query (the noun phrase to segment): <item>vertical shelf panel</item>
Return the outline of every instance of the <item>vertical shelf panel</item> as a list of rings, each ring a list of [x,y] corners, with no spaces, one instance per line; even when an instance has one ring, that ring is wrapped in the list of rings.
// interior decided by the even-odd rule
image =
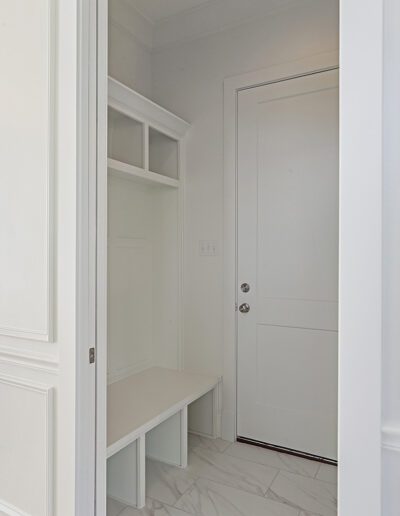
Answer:
[[[179,142],[176,140],[149,126],[149,171],[175,179],[179,179]]]
[[[110,107],[108,109],[108,157],[130,165],[142,168],[144,167],[144,125],[132,118]]]

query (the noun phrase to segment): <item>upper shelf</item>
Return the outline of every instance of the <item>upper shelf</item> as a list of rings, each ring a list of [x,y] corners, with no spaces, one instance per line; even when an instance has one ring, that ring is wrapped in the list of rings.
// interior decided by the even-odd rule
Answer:
[[[177,139],[182,139],[190,127],[189,123],[150,100],[131,89],[113,78],[108,77],[108,102],[111,107],[141,122],[149,125],[171,137]]]
[[[150,185],[157,185],[166,186],[174,188],[179,188],[179,180],[168,177],[160,174],[145,170],[141,168],[114,159],[108,158],[108,168],[114,175],[135,180]]]
[[[112,78],[109,78],[108,121],[108,169],[120,175],[152,184],[156,184],[178,188],[181,174],[181,142],[188,128],[190,127],[188,123]]]

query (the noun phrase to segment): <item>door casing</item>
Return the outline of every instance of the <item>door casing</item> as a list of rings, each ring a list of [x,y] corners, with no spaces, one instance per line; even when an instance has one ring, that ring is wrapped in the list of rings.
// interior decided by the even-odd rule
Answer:
[[[237,285],[237,104],[238,92],[242,90],[275,83],[290,79],[324,71],[337,69],[339,60],[338,52],[322,54],[308,58],[229,78],[224,81],[224,254],[224,312],[224,335],[223,404],[222,419],[221,426],[223,438],[233,442],[237,436],[236,422],[237,402]]]
[[[239,436],[295,450],[299,455],[320,457],[333,462],[337,459],[337,365],[338,233],[338,135],[338,87],[339,75],[337,70],[308,74],[299,78],[238,91],[238,285],[247,280],[252,288],[244,294],[238,286],[238,305],[247,302],[252,306],[248,314],[238,314],[238,393],[237,430]],[[285,202],[274,204],[273,200],[279,192],[288,197]],[[298,267],[305,271],[303,280],[298,282]],[[300,255],[295,267],[288,256]],[[303,363],[304,367],[294,367],[294,357]],[[296,155],[287,156],[287,148],[296,149]],[[296,176],[285,174],[292,166]],[[259,223],[266,220],[275,221],[272,225]],[[309,428],[310,417],[315,423]],[[280,383],[285,376],[284,389]],[[257,270],[257,263],[265,265]],[[286,378],[286,369],[292,371]]]
[[[341,28],[340,57],[341,67],[340,90],[340,104],[339,275],[339,391],[338,506],[340,516],[350,516],[355,513],[376,516],[381,515],[381,415],[382,299],[382,112],[383,42],[382,1],[370,6],[366,20],[355,30],[357,14],[356,1],[351,1],[341,9]],[[237,288],[237,96],[239,90],[280,81],[312,73],[339,68],[339,52],[315,55],[315,56],[226,79],[224,83],[224,243],[223,247],[224,293],[224,347],[222,437],[233,442],[236,438],[237,358]],[[355,146],[352,138],[357,126],[357,137]],[[358,415],[356,423],[354,416],[355,409]],[[367,313],[369,325],[365,324]],[[350,455],[358,460],[349,460]],[[365,122],[360,126],[359,119]]]
[[[369,242],[363,248],[381,250],[381,218],[382,142],[382,133],[383,1],[364,3],[353,1],[341,5],[341,96],[345,101],[355,96],[355,88],[364,87],[356,105],[343,104],[340,109],[342,117],[341,142],[350,135],[351,125],[345,130],[345,123],[364,113],[367,105],[374,108],[365,117],[368,122],[377,124],[376,131],[372,133],[367,126],[359,126],[359,137],[352,149],[341,150],[342,157],[341,170],[356,165],[376,166],[372,179],[378,188],[360,191],[358,182],[346,181],[347,204],[361,195],[365,195],[360,209],[373,227],[373,234],[369,233]],[[320,54],[301,60],[230,78],[224,81],[224,337],[223,345],[224,371],[222,434],[226,439],[234,440],[236,436],[236,320],[235,312],[236,287],[236,102],[238,90],[305,74],[338,67],[338,52],[326,54]],[[380,501],[380,453],[381,447],[380,424],[381,410],[380,393],[375,390],[381,379],[381,338],[365,349],[365,342],[359,343],[368,354],[368,367],[358,368],[359,388],[365,387],[365,397],[369,402],[362,411],[360,422],[353,426],[349,415],[359,389],[345,400],[345,388],[351,386],[351,366],[349,353],[340,351],[339,380],[340,386],[339,413],[339,509],[341,516],[350,516],[354,507],[366,506],[365,516],[382,514],[376,507]],[[107,0],[97,0],[97,37],[98,44],[97,77],[104,80],[98,82],[97,100],[99,106],[106,105],[107,47]],[[105,467],[102,463],[102,442],[105,438],[105,406],[97,406],[97,460],[96,499],[98,516],[105,516]],[[365,252],[363,272],[367,271],[368,291],[379,293],[381,282],[381,261]],[[364,453],[364,459],[343,467],[341,459],[346,459],[350,448],[355,445],[361,458],[362,447],[368,444],[369,454]],[[97,380],[103,376],[106,360],[106,349],[97,341]],[[98,142],[104,141],[106,126],[106,112],[97,119]],[[104,315],[104,293],[97,300],[97,317]],[[373,316],[374,329],[381,327],[381,307]],[[357,328],[360,328],[362,311],[368,302],[365,297],[358,309]],[[339,304],[342,319],[352,313],[341,305],[344,294],[340,293]],[[363,439],[355,443],[353,434],[363,425]],[[106,173],[106,163],[98,162],[97,174]],[[347,280],[353,285],[358,281],[340,273],[340,282]],[[341,209],[341,225],[346,223],[350,214]],[[349,257],[344,251],[341,240],[341,264],[345,259],[349,265]],[[83,38],[92,30],[84,27],[79,33]],[[106,202],[104,192],[96,192],[100,197],[100,204]],[[361,164],[357,161],[362,147],[365,155]],[[102,256],[97,267],[104,267],[106,258]],[[373,302],[377,305],[382,300],[379,295]],[[362,24],[359,18],[360,9],[364,14]],[[354,482],[346,487],[347,481],[354,477]],[[342,329],[340,325],[338,337],[341,341]],[[357,250],[360,255],[363,251],[361,244]],[[368,473],[369,483],[363,482]],[[375,76],[374,82],[367,79]],[[98,380],[97,389],[102,388]],[[97,152],[100,159],[101,149]],[[347,294],[345,301],[350,301]]]

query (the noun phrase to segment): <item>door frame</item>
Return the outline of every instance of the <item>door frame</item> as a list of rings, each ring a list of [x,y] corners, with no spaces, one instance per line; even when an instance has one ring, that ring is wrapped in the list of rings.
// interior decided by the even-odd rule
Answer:
[[[107,376],[107,282],[103,280],[107,275],[107,220],[108,198],[107,187],[108,181],[107,158],[107,122],[108,100],[108,0],[97,0],[97,6],[97,172],[96,195],[97,202],[96,211],[97,222],[96,233],[96,315],[96,454],[96,516],[106,516],[107,492]]]
[[[310,72],[299,74],[292,77],[276,81],[270,81],[265,85],[260,85],[237,89],[237,111],[239,114],[243,102],[244,106],[248,106],[253,116],[257,117],[257,110],[252,109],[257,105],[256,98],[263,102],[270,98],[275,100],[296,94],[301,97],[308,93],[326,92],[334,87],[336,91],[334,94],[336,107],[335,111],[338,116],[339,66],[332,64],[328,66],[321,66]],[[251,284],[255,283],[254,272],[250,264],[254,261],[253,257],[243,257],[243,243],[240,237],[240,228],[251,229],[256,217],[252,207],[247,214],[246,204],[239,200],[244,188],[246,199],[250,194],[248,178],[241,177],[240,167],[244,165],[246,169],[246,161],[241,154],[241,148],[240,135],[245,135],[247,152],[252,147],[248,138],[248,131],[253,132],[248,128],[244,131],[240,128],[243,115],[246,120],[246,124],[251,122],[248,114],[237,115],[237,185],[238,196],[237,203],[237,212],[241,214],[237,221],[237,240],[236,244],[237,254],[236,276],[238,279],[235,291],[238,297],[237,302],[238,306],[247,299],[251,306],[254,301],[254,295],[248,294],[243,295],[238,287],[244,278]],[[247,376],[254,365],[246,352],[247,345],[240,340],[250,332],[251,335],[254,315],[248,314],[244,320],[237,310],[237,411],[236,416],[237,432],[237,440],[244,443],[256,443],[256,437],[251,438],[244,430],[252,416],[256,417],[248,406],[254,403],[256,394],[255,392],[250,393],[248,384],[251,380],[252,374],[240,383],[239,379],[245,368]],[[330,430],[331,434],[328,440],[318,441],[321,447],[318,451],[313,447],[318,439],[317,434],[314,433],[315,441],[308,441],[309,445],[308,452],[299,444],[302,438],[297,443],[297,447],[294,443],[299,437],[298,432],[292,433],[292,446],[284,446],[273,440],[264,439],[267,447],[285,452],[291,452],[303,457],[322,461],[329,464],[337,464],[337,422],[331,421]],[[335,278],[335,287],[332,297],[328,295],[326,299],[334,299],[336,305],[329,317],[329,322],[314,321],[315,325],[308,324],[299,332],[304,335],[304,329],[314,328],[321,331],[321,338],[330,339],[326,343],[332,352],[337,356],[338,346],[338,258],[337,254],[338,244],[338,235],[336,235],[336,252],[331,256],[333,269],[325,272],[332,273]],[[333,170],[333,179],[337,189],[336,194],[336,214],[331,220],[338,230],[338,185],[338,140],[336,146],[336,166]],[[338,377],[337,365],[338,358],[336,356],[335,363],[330,366],[328,361],[325,365],[333,374],[331,381],[337,383]],[[332,404],[328,403],[325,409],[333,410],[336,418],[338,413],[337,400]],[[246,242],[254,253],[257,246],[251,238],[245,237]],[[251,181],[251,195],[255,195],[257,189],[256,182]],[[327,412],[321,411],[320,419],[325,413],[325,417],[320,422],[325,421],[328,416]],[[338,118],[335,122],[337,139],[339,129]],[[281,322],[282,326],[289,325],[289,321]],[[246,391],[247,402],[243,401],[243,396]],[[252,161],[253,157],[247,156],[248,160]],[[268,309],[263,316],[268,317]],[[321,452],[325,443],[325,452]],[[246,265],[240,263],[242,258]],[[255,430],[254,421],[251,426]],[[338,389],[334,387],[337,396]],[[308,435],[307,440],[313,437]],[[319,123],[324,123],[322,118]],[[264,433],[260,427],[260,433]],[[302,324],[296,325],[301,328]],[[252,121],[257,125],[256,120]],[[247,410],[243,407],[247,405]],[[333,58],[332,63],[336,62]],[[247,273],[243,268],[247,269]]]
[[[78,0],[77,5],[77,88],[76,92],[77,102],[77,134],[76,193],[77,199],[76,214],[76,356],[75,435],[76,439],[75,460],[75,516],[95,516],[96,474],[96,365],[89,362],[89,349],[96,346],[96,210],[97,152],[97,0]]]
[[[224,331],[223,354],[224,358],[223,377],[223,388],[222,437],[230,441],[236,440],[237,434],[236,426],[237,414],[237,293],[236,285],[237,281],[237,145],[237,119],[238,93],[242,90],[275,83],[315,73],[337,69],[339,62],[338,52],[315,55],[307,58],[228,78],[224,82],[224,239],[223,266],[224,274],[223,281],[224,305],[223,318]]]
[[[366,516],[381,516],[381,440],[382,286],[382,217],[383,75],[383,2],[368,2],[368,11],[362,7],[366,19],[358,25],[356,21],[362,5],[355,0],[351,2],[341,2],[340,85],[339,256],[339,362],[338,507],[340,516],[359,514]],[[335,52],[315,55],[305,59],[226,79],[224,83],[224,251],[223,255],[224,285],[224,347],[222,437],[232,442],[236,437],[237,341],[236,243],[237,231],[237,99],[239,90],[338,67],[339,55]]]
[[[358,273],[351,264],[349,242],[340,235],[339,347],[340,351],[339,378],[339,516],[359,514],[366,516],[379,516],[381,493],[381,400],[381,297],[382,275],[381,249],[382,193],[382,128],[383,2],[353,0],[349,2],[341,1],[341,105],[340,224],[342,229],[349,223],[348,234],[352,236],[352,254],[363,260],[363,268]],[[224,83],[224,304],[224,371],[222,432],[226,439],[234,440],[236,433],[236,279],[236,107],[237,91],[242,88],[291,77],[338,64],[338,53],[320,54],[306,59],[227,79]],[[105,516],[105,464],[101,465],[105,438],[105,406],[97,404],[97,474],[96,516]],[[97,62],[97,78],[107,77],[107,0],[97,0],[98,57]],[[97,100],[100,110],[96,126],[99,130],[98,143],[105,142],[105,131],[107,86],[100,81],[97,85]],[[104,343],[97,341],[97,390],[103,384],[98,378],[105,377],[106,357]],[[356,145],[341,148],[354,129],[356,117],[361,117]],[[365,166],[369,179],[360,191],[360,176],[347,178],[343,174],[357,168],[358,175]],[[105,149],[98,148],[97,174],[106,174]],[[105,297],[104,291],[97,299],[97,324],[104,317]],[[98,269],[106,265],[105,235],[97,235],[103,246],[103,256],[98,257]],[[363,279],[366,290],[358,293],[357,307],[351,293]],[[363,217],[354,217],[350,205],[361,198],[359,210]],[[358,352],[364,355],[363,363],[352,363],[353,354]],[[373,326],[373,332],[367,332],[365,328],[365,312]],[[97,193],[98,206],[107,202],[103,191]],[[356,422],[349,413],[356,408],[359,417]],[[356,317],[354,328],[345,326]],[[354,376],[359,383],[351,393],[349,387],[354,387]],[[85,461],[76,459],[76,465],[85,466]],[[374,131],[369,130],[370,124],[378,124]],[[360,394],[363,390],[363,403],[360,407]],[[84,38],[90,30],[82,28]],[[78,373],[84,381],[85,370]],[[367,239],[364,234],[366,226],[369,230]],[[361,85],[364,93],[358,96]],[[364,17],[360,23],[360,11]],[[355,344],[354,349],[348,343]]]

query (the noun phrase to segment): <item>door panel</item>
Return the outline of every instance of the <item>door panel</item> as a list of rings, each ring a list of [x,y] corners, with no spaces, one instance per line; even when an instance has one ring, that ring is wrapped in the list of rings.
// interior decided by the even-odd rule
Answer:
[[[338,71],[330,71],[239,92],[238,114],[238,304],[249,303],[250,312],[238,314],[238,435],[331,458],[336,458],[337,392],[338,212]],[[241,292],[240,286],[245,281],[252,287],[248,293]]]

